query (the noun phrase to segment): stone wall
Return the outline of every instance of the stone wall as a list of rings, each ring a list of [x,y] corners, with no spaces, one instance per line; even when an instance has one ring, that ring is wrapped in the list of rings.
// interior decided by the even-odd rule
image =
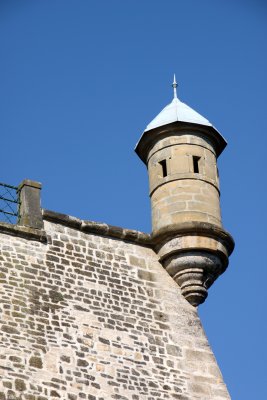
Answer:
[[[208,343],[196,311],[182,296],[179,287],[158,262],[157,257],[142,234],[126,232],[116,236],[126,236],[128,240],[107,236],[110,229],[106,228],[107,235],[81,232],[79,221],[76,229],[65,226],[65,220],[51,221],[45,220],[44,233],[24,232],[22,228],[0,227],[0,341],[0,400],[44,400],[53,399],[124,400],[201,399],[224,400],[229,398],[218,367]]]

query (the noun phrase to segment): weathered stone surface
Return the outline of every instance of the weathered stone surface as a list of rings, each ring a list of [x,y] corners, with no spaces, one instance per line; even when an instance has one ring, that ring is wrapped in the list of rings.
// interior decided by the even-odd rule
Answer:
[[[24,381],[25,380],[20,379],[15,379],[15,387],[17,391],[25,391],[26,387],[26,385]]]
[[[36,229],[43,229],[43,221],[41,209],[40,204],[40,197],[41,183],[37,182],[27,179],[26,179],[19,185],[18,190],[20,202],[20,213],[19,224],[30,227]]]
[[[43,364],[42,363],[42,359],[40,357],[36,357],[34,356],[32,357],[31,357],[29,361],[29,365],[36,368],[42,368]]]
[[[39,229],[32,228],[27,226],[24,226],[14,225],[0,221],[0,232],[2,233],[6,233],[7,235],[11,235],[38,241],[46,242],[47,238],[45,233],[43,230]]]
[[[81,226],[76,220],[70,228],[68,220],[63,223],[54,222],[45,220],[45,231],[47,243],[6,233],[0,233],[0,272],[1,276],[0,299],[1,314],[0,319],[0,370],[2,378],[0,382],[0,399],[48,400],[57,398],[71,400],[87,399],[94,400],[124,399],[131,400],[196,399],[217,400],[230,399],[195,310],[183,297],[179,287],[162,267],[155,252],[145,244],[138,243],[135,235],[133,241],[128,241],[125,232],[114,229],[114,235],[124,235],[125,239],[106,236],[113,228],[108,228],[102,233],[81,231]]]
[[[43,219],[49,221],[62,224],[66,226],[78,229],[84,232],[111,237],[127,240],[131,242],[138,243],[146,245],[151,245],[151,236],[148,234],[134,230],[126,229],[119,227],[97,222],[91,221],[87,221],[81,220],[75,217],[63,214],[48,210],[43,209]]]

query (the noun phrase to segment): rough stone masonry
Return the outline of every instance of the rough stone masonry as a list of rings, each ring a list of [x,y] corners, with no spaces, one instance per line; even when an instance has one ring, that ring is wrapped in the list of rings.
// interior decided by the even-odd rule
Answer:
[[[152,214],[152,234],[148,234],[83,220],[41,209],[40,204],[40,183],[24,180],[19,187],[20,206],[19,225],[0,223],[0,371],[0,400],[48,400],[52,399],[75,400],[85,399],[90,400],[227,400],[229,395],[197,314],[197,306],[206,300],[209,288],[228,266],[228,259],[235,246],[232,237],[222,226],[220,207],[220,192],[217,159],[226,146],[226,141],[208,121],[178,99],[174,80],[174,99],[147,127],[137,145],[136,152],[148,168]]]
[[[1,336],[0,351],[0,400],[38,400],[59,399],[118,400],[207,399],[220,400],[230,398],[198,317],[196,309],[187,302],[181,294],[179,287],[163,268],[152,248],[150,236],[139,232],[84,221],[47,211],[43,211],[44,226],[43,230],[0,223],[0,288],[1,310],[0,329]]]

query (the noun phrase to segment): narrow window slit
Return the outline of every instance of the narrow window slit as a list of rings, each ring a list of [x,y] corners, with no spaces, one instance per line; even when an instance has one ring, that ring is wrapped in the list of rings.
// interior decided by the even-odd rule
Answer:
[[[166,177],[167,175],[167,161],[165,160],[161,160],[163,161],[159,161],[160,166],[161,164],[162,170],[162,177]]]
[[[199,173],[199,162],[201,158],[202,157],[194,156],[193,157],[193,169],[194,173]]]

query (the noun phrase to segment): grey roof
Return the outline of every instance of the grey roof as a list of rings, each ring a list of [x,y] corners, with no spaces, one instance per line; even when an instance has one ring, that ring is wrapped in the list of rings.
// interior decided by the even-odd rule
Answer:
[[[158,127],[178,121],[198,124],[208,126],[212,126],[212,124],[205,118],[181,101],[175,96],[171,103],[166,106],[146,127],[145,132]]]
[[[144,163],[146,163],[148,154],[150,147],[163,131],[161,129],[157,130],[150,134],[150,131],[156,128],[175,123],[180,121],[184,127],[183,123],[196,124],[199,129],[201,125],[206,128],[204,131],[213,144],[217,157],[218,157],[226,146],[227,142],[216,128],[205,118],[177,98],[177,84],[174,74],[174,80],[172,85],[173,89],[174,97],[171,103],[166,106],[147,126],[136,146],[135,151]]]

